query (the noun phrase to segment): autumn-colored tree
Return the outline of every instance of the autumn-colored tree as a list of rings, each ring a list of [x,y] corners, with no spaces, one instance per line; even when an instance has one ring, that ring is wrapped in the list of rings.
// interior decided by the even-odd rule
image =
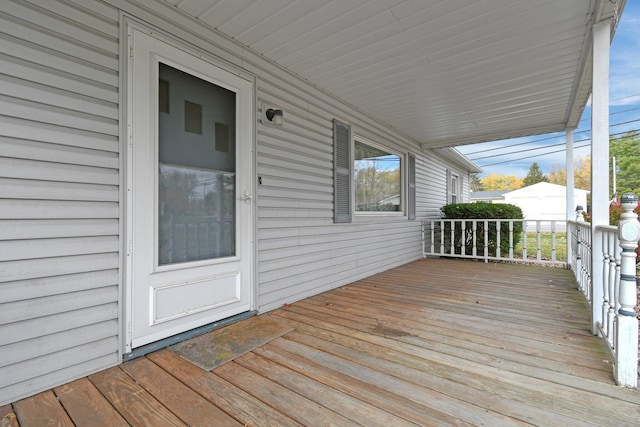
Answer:
[[[566,170],[564,166],[560,164],[554,164],[548,177],[549,178],[549,182],[554,184],[561,185],[566,185]]]
[[[523,180],[522,178],[518,178],[514,175],[508,175],[488,174],[480,180],[485,191],[509,190],[513,190],[521,188]]]
[[[591,160],[589,156],[582,158],[578,158],[574,165],[574,187],[579,189],[590,190],[591,188]],[[566,170],[564,166],[560,164],[552,165],[552,169],[548,177],[550,183],[566,186]]]

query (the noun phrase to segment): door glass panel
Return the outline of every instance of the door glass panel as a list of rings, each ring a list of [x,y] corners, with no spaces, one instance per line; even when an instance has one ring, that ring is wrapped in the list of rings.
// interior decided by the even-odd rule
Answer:
[[[235,179],[236,165],[235,146],[236,93],[161,63],[159,67],[158,104],[159,125],[158,234],[158,265],[165,265],[232,256],[236,254],[235,228],[236,224],[236,190]]]

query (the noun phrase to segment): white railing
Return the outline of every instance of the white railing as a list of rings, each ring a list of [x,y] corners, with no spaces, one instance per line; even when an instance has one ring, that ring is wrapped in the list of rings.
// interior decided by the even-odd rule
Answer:
[[[624,212],[621,216],[619,227],[598,225],[592,230],[591,224],[580,221],[567,221],[567,227],[571,240],[570,266],[576,278],[577,285],[592,306],[593,320],[597,327],[598,335],[602,336],[610,351],[614,362],[614,377],[619,385],[637,388],[638,374],[638,322],[635,311],[637,302],[636,267],[636,250],[640,236],[640,228],[637,217],[633,212],[639,201],[636,196],[624,194],[622,204]],[[602,253],[592,253],[591,236],[602,240]],[[602,277],[596,277],[591,274],[593,262],[602,262]],[[602,301],[593,301],[594,289],[602,290]]]
[[[546,264],[566,264],[564,249],[558,253],[557,246],[559,238],[566,238],[566,222],[551,220],[493,219],[423,219],[422,228],[423,256],[433,256],[478,259],[487,261],[501,261],[524,262]]]
[[[575,276],[578,288],[584,295],[587,301],[591,302],[591,247],[591,223],[580,221],[567,221],[567,230],[571,240],[570,248],[573,252],[569,254],[570,266]]]
[[[620,261],[620,249],[618,237],[618,227],[612,226],[596,226],[602,239],[602,260],[603,266],[602,287],[603,293],[602,310],[600,315],[596,322],[599,333],[604,339],[608,345],[612,355],[615,355],[614,330],[614,322],[617,310],[620,308],[619,299]]]

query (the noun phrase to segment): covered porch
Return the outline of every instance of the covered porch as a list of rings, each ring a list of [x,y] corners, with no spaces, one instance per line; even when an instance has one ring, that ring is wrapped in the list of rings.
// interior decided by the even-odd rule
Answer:
[[[293,330],[209,372],[165,349],[0,408],[1,425],[43,425],[54,421],[59,425],[382,425],[635,425],[640,417],[640,392],[615,386],[609,355],[602,340],[591,333],[591,309],[576,287],[574,276],[566,269],[504,263],[500,264],[451,259],[422,259],[259,316],[288,324]]]

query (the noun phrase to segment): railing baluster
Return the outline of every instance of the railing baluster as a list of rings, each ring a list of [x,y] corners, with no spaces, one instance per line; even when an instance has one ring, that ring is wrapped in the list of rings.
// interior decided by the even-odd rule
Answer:
[[[509,258],[511,261],[514,257],[514,243],[513,245],[514,239],[514,227],[513,220],[509,220]]]
[[[552,219],[551,224],[551,261],[554,262],[556,261],[556,221]]]
[[[609,249],[610,251],[609,242],[609,234],[608,230],[603,230],[602,235],[602,248],[603,252],[602,256],[603,270],[603,278],[602,282],[603,292],[602,310],[600,326],[601,334],[609,341],[609,332],[607,319],[609,311],[610,305],[609,282]]]
[[[478,239],[478,222],[474,219],[472,224],[471,226],[473,229],[473,237],[472,241],[473,249],[471,249],[471,253],[472,252],[474,257],[478,256],[478,244],[477,246]]]
[[[540,221],[536,222],[536,241],[537,245],[536,252],[536,260],[539,261],[541,260],[542,251],[541,248],[541,234]]]
[[[522,256],[523,260],[527,260],[527,221],[523,221],[523,226],[522,230],[523,236],[523,241]]]
[[[489,250],[488,229],[488,220],[484,220],[484,256],[485,262],[488,262]]]
[[[615,239],[616,244],[615,259],[615,265],[616,263],[615,271],[614,294],[612,307],[614,312],[613,315],[614,319],[613,324],[613,349],[617,348],[615,328],[616,328],[616,320],[615,318],[620,308],[620,287],[621,265],[621,259],[620,240],[618,234],[616,234]]]
[[[581,234],[580,228],[576,222],[576,246],[575,244],[576,252],[576,269],[574,273],[576,277],[578,283],[578,287],[582,292],[582,278],[581,274],[582,270],[582,247]]]
[[[430,221],[430,227],[431,225],[430,234],[431,235],[430,242],[430,249],[432,254],[435,250],[435,221]]]
[[[461,255],[466,255],[466,221],[461,221]]]
[[[609,247],[608,251],[609,255],[609,268],[608,266],[609,275],[607,283],[608,287],[609,304],[607,316],[607,336],[611,345],[614,346],[614,325],[617,296],[616,286],[617,276],[619,272],[617,265],[615,253],[617,252],[618,243],[617,232],[608,233],[609,237],[608,241]]]
[[[496,236],[497,240],[496,245],[496,251],[495,255],[497,259],[501,257],[501,221],[497,220],[496,221]]]
[[[455,254],[455,234],[456,220],[452,220],[449,222],[450,226],[450,252],[451,254]]]

